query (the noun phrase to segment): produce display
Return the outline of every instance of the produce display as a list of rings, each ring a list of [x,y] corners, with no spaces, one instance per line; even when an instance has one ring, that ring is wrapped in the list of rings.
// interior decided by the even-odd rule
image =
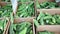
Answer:
[[[21,3],[23,4],[18,5],[18,9],[17,14],[18,17],[29,17],[34,16],[34,3],[32,2],[28,4]]]
[[[60,15],[56,14],[52,15],[47,13],[46,11],[46,13],[40,12],[40,13],[37,18],[37,20],[34,20],[34,22],[36,26],[41,25],[60,25],[60,20],[59,22],[60,18]]]
[[[0,34],[3,34],[4,29],[6,26],[7,20],[5,18],[4,20],[0,20]]]
[[[38,32],[36,30],[35,31],[33,31],[33,24],[34,24],[34,26],[36,28],[39,27],[40,25],[60,25],[60,15],[59,14],[55,14],[53,15],[46,12],[44,13],[41,11],[39,15],[38,15],[35,13],[35,8],[34,7],[36,7],[36,9],[52,9],[52,8],[60,8],[60,6],[56,2],[48,2],[46,1],[46,2],[40,3],[36,0],[36,6],[34,6],[35,4],[34,4],[35,3],[34,0],[17,0],[18,1],[18,6],[17,6],[16,14],[13,15],[12,4],[10,3],[10,4],[6,3],[6,5],[5,6],[2,6],[3,4],[0,3],[1,5],[0,5],[0,19],[1,17],[6,19],[0,20],[0,34],[3,34],[4,31],[4,29],[6,27],[6,23],[8,22],[8,19],[7,18],[9,18],[9,20],[10,21],[8,25],[11,25],[9,26],[8,34],[34,34],[34,32],[35,32],[35,34],[37,33],[37,34],[56,34],[54,32],[50,32],[50,31],[41,31],[41,32]],[[36,17],[36,19],[33,19],[33,24],[31,24],[30,22],[27,22],[25,21],[25,22],[16,23],[14,21],[15,18],[27,18],[27,17]],[[5,2],[10,2],[11,0],[0,0]],[[28,19],[27,20],[29,21]],[[26,2],[26,3],[25,3]],[[37,12],[38,13],[38,12]],[[37,17],[36,16],[37,16]],[[18,20],[19,21],[19,20]],[[23,20],[24,21],[24,20]],[[32,20],[31,20],[32,21]],[[8,27],[8,26],[7,26]],[[36,27],[35,26],[36,26]]]
[[[11,12],[12,14],[12,8],[11,4],[7,4],[6,6],[1,6],[0,9],[0,17],[9,17],[10,15]]]
[[[45,9],[56,8],[60,8],[60,6],[57,6],[59,5],[55,2],[44,2],[40,4],[37,2],[36,3],[36,7],[40,9],[44,9],[45,7]]]
[[[32,28],[32,24],[28,22],[21,22],[20,24],[13,24],[13,34],[33,34],[33,32],[32,29],[34,29]],[[12,30],[10,29],[10,30]],[[10,33],[10,34],[12,34]],[[11,31],[12,32],[12,31]]]

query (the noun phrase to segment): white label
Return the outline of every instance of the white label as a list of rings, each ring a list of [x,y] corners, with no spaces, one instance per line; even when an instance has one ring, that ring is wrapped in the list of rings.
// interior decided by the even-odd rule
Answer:
[[[17,8],[16,8],[18,3],[17,2],[19,1],[15,0],[11,0],[12,4],[13,11],[15,12]]]

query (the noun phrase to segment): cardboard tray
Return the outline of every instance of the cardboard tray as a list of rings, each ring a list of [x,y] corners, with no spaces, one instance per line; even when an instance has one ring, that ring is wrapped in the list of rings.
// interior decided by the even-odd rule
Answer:
[[[35,20],[35,17],[30,17],[28,18],[14,18],[14,24],[17,24],[21,22],[30,22],[32,24],[33,30],[33,34],[35,34],[35,27],[33,21],[34,18]]]
[[[53,9],[37,9],[37,13],[39,14],[41,10],[44,14],[46,12],[50,14],[60,14],[60,8],[55,8]]]
[[[37,29],[36,27],[36,32],[47,30],[48,31],[55,32],[55,34],[60,34],[60,25],[40,25],[40,27],[39,25]],[[58,8],[56,9],[37,9],[37,15],[42,11],[43,13],[47,13],[46,12],[52,15],[56,14],[60,14],[60,9]]]
[[[14,18],[14,24],[20,24],[22,22],[30,22],[32,25],[33,30],[33,34],[35,34],[35,27],[33,21],[34,18],[35,20],[35,17],[30,17],[28,18]],[[3,34],[8,34],[9,28],[11,24],[10,19],[7,24],[5,30],[4,28],[5,32],[4,30]],[[2,19],[1,17],[0,19]]]
[[[38,0],[38,2],[39,4],[47,1],[50,2],[55,2],[55,0]],[[60,2],[58,3],[56,4],[60,6]],[[36,9],[38,9],[37,7]],[[57,9],[56,7],[55,9]],[[43,7],[43,9],[44,9],[44,8]],[[52,8],[51,7],[51,9],[52,9]],[[53,7],[53,9],[54,9],[54,8]],[[59,9],[59,8],[58,7],[58,9]]]
[[[40,31],[45,31],[46,30],[52,32],[54,32],[56,34],[60,34],[60,25],[41,25],[36,29],[38,33]]]

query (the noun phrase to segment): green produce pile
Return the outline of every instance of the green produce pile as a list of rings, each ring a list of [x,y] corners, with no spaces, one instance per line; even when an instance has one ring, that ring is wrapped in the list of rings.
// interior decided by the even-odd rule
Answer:
[[[18,5],[18,9],[17,14],[18,17],[30,17],[34,15],[34,3],[32,2],[28,4],[24,4],[24,3]]]
[[[18,0],[18,2],[29,2],[34,0]]]
[[[29,2],[34,0],[16,0],[19,2]],[[10,2],[10,0],[1,0],[5,2]]]
[[[0,0],[6,2],[10,2],[10,0]]]
[[[23,22],[19,24],[13,24],[13,31],[10,32],[10,34],[12,33],[15,34],[33,34],[32,28],[32,24],[28,22]],[[10,28],[10,30],[11,30],[11,29]]]
[[[5,18],[4,20],[0,20],[0,34],[3,34],[4,29],[6,26],[7,20]]]
[[[44,32],[40,32],[37,34],[55,34],[55,33],[47,31],[42,31]]]
[[[9,17],[10,15],[11,12],[12,14],[12,8],[11,4],[7,4],[6,6],[1,6],[0,9],[0,17]]]
[[[44,2],[40,4],[37,2],[36,3],[36,7],[40,9],[45,9],[43,8],[47,9],[54,8],[59,8],[60,6],[57,5],[56,2]]]
[[[37,20],[34,19],[34,22],[36,26],[41,25],[60,25],[60,15],[56,14],[52,15],[47,13],[46,11],[46,13],[40,12],[40,13],[37,18]]]
[[[10,13],[10,20],[11,24],[9,29],[9,33],[7,34],[33,34],[33,30],[32,25],[30,22],[21,22],[18,24],[14,24],[14,15],[13,17],[12,13]]]

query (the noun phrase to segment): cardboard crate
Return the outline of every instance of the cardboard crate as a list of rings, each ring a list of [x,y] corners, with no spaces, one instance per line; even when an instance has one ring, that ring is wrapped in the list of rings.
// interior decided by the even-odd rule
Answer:
[[[46,30],[50,32],[54,32],[56,34],[60,34],[60,25],[41,25],[39,26],[38,26],[37,30],[36,28],[37,33],[41,31],[45,31]]]
[[[41,31],[45,31],[46,30],[51,32],[55,32],[55,34],[60,34],[60,25],[41,25],[37,27],[36,30],[36,34]],[[37,9],[37,14],[38,16],[40,12],[47,13],[52,14],[50,15],[59,14],[60,16],[60,9],[58,8],[56,9]]]
[[[42,4],[43,2],[55,2],[55,0],[37,0],[39,4]],[[49,9],[52,9],[53,10],[53,9],[57,9],[58,8],[59,9],[59,7],[56,8],[49,8]],[[60,2],[59,3],[56,3],[57,5],[60,6]],[[41,8],[41,9],[45,9],[45,8]],[[35,8],[38,9],[38,8]],[[36,6],[36,5],[35,5]],[[48,7],[48,6],[47,7]],[[40,8],[39,9],[40,9]],[[48,9],[48,8],[47,9]]]
[[[37,11],[38,15],[41,11],[44,13],[46,12],[50,14],[60,14],[60,8],[56,8],[52,9],[37,9]]]
[[[33,30],[33,34],[35,34],[35,27],[33,21],[33,19],[36,17],[32,17],[28,18],[14,18],[14,24],[20,24],[22,22],[30,22],[32,25]],[[11,21],[10,24],[11,26]]]

